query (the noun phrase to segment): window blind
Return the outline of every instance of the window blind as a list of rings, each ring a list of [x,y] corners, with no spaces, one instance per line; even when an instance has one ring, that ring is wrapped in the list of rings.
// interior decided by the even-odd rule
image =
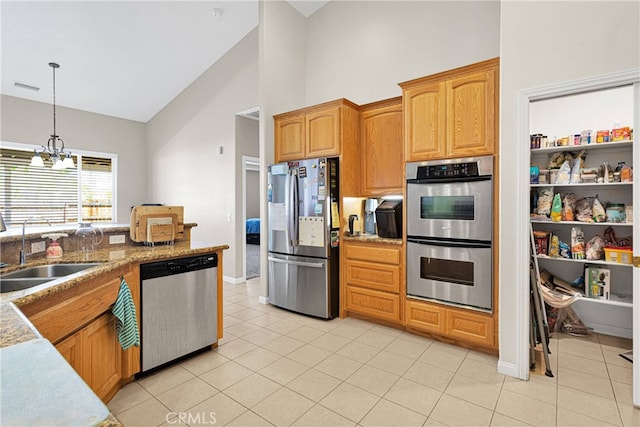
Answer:
[[[72,156],[77,169],[52,170],[49,166],[49,160],[45,158],[45,167],[29,167],[33,151],[2,148],[0,152],[0,203],[7,226],[17,226],[28,218],[37,217],[43,220],[32,222],[46,224],[45,218],[52,224],[69,223],[76,223],[80,221],[112,221],[113,190],[112,159],[88,156]],[[81,209],[78,208],[79,200],[81,200]]]

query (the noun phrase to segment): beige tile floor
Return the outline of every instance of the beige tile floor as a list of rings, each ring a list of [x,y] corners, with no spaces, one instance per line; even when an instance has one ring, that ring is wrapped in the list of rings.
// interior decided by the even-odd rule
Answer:
[[[522,426],[640,426],[640,409],[633,408],[631,401],[632,364],[618,356],[631,347],[631,341],[600,335],[581,338],[555,334],[551,341],[553,378],[534,374],[528,382],[497,374],[495,357],[352,318],[323,321],[295,314],[257,302],[258,278],[245,284],[224,286],[224,336],[217,349],[200,354],[125,386],[107,406],[127,426],[171,426],[175,425],[238,426]]]

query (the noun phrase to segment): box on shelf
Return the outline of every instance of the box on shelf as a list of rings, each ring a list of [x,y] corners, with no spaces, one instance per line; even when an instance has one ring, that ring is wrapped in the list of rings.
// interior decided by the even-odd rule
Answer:
[[[610,269],[603,268],[585,267],[585,295],[590,298],[609,300],[610,292]]]
[[[604,246],[605,256],[605,260],[609,262],[613,262],[625,264],[632,264],[632,248],[628,246]]]

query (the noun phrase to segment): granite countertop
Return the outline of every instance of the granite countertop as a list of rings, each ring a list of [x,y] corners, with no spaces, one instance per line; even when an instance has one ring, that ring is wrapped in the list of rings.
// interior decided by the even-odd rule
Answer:
[[[36,339],[41,339],[42,337],[27,318],[13,304],[7,303],[0,303],[0,348],[9,346]]]
[[[59,259],[38,259],[27,262],[26,267],[57,263],[99,263],[98,266],[24,290],[0,294],[0,348],[2,364],[2,406],[0,414],[4,422],[11,420],[29,425],[33,422],[46,420],[47,425],[70,425],[68,421],[75,425],[121,426],[120,422],[113,416],[49,342],[43,338],[18,307],[73,287],[88,280],[117,269],[129,263],[142,263],[214,252],[230,248],[229,246],[193,241],[177,241],[173,244],[158,244],[154,246],[136,245],[119,245],[106,249],[101,249],[90,252],[67,252]],[[68,408],[68,404],[55,403],[53,397],[62,395],[66,402],[77,400],[68,398],[71,394],[79,396],[78,399],[91,400],[90,408],[79,406],[77,411],[59,411]],[[14,366],[9,360],[23,360],[31,367],[30,372],[42,368],[47,372],[37,380],[30,379],[26,369]],[[34,408],[31,398],[36,395],[43,396],[50,403],[41,405],[37,412],[27,408]],[[2,269],[2,274],[21,269],[20,265],[10,265]],[[67,387],[70,383],[72,387],[63,394],[59,393],[60,387]],[[32,384],[36,383],[41,392],[34,394]],[[45,417],[31,420],[34,416]]]
[[[344,241],[350,241],[368,243],[376,244],[380,244],[395,245],[400,246],[404,243],[402,238],[389,238],[381,237],[376,234],[366,234],[352,235],[348,233],[344,233],[342,237]]]
[[[209,253],[220,250],[229,249],[228,245],[213,245],[208,243],[193,241],[177,241],[173,244],[157,244],[153,246],[147,246],[142,244],[130,245],[118,245],[111,248],[97,250],[90,252],[65,252],[63,257],[54,260],[45,258],[29,261],[26,267],[57,263],[101,263],[99,265],[69,276],[39,285],[28,289],[0,294],[0,302],[13,302],[18,306],[27,304],[57,292],[66,290],[88,279],[107,273],[132,262],[150,262],[158,260]],[[2,273],[8,273],[20,269],[20,265],[10,265],[2,269]]]

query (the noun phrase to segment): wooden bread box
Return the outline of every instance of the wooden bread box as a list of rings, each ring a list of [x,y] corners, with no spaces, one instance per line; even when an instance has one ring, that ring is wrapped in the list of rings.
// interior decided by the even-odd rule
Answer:
[[[130,234],[130,239],[135,242],[153,243],[170,242],[184,239],[184,210],[183,206],[134,206],[131,211]]]

